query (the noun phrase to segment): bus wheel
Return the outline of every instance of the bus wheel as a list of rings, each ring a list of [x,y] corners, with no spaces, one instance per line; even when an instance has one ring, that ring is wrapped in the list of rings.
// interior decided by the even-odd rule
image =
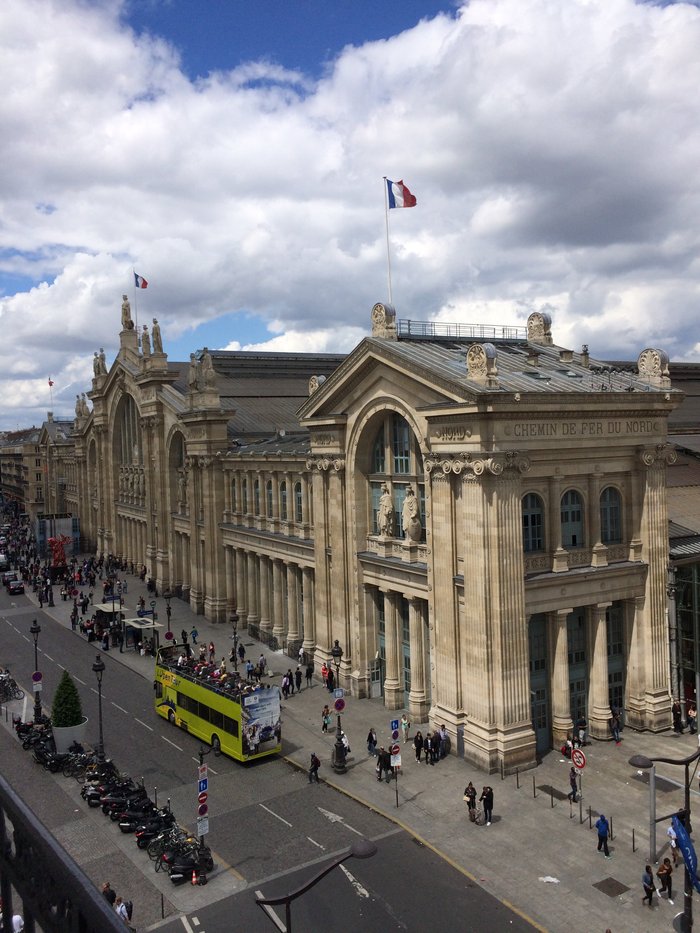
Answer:
[[[171,708],[168,713],[168,720],[171,724],[175,724],[176,717],[174,712]]]
[[[219,754],[221,750],[221,745],[219,737],[216,735],[212,735],[211,745],[215,753],[215,754]]]

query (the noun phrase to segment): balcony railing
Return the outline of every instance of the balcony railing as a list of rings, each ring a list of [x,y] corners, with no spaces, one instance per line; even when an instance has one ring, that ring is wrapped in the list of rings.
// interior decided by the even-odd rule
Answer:
[[[125,926],[95,886],[4,779],[0,776],[0,894],[3,904],[2,933],[12,933],[12,915],[19,912],[23,917],[25,933],[34,933],[38,927],[45,933],[108,933],[112,931],[124,932]]]
[[[415,339],[422,338],[431,340],[438,339],[451,339],[522,340],[527,340],[527,327],[474,324],[464,324],[440,322],[426,322],[407,320],[398,320],[397,325],[397,332],[399,337]]]

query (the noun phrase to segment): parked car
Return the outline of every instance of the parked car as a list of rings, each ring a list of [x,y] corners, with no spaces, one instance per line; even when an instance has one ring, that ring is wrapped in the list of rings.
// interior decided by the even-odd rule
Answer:
[[[17,579],[17,575],[16,571],[6,571],[2,573],[0,579],[2,580],[2,584],[6,586],[12,579]]]
[[[25,590],[24,584],[22,580],[15,579],[10,581],[6,584],[8,593],[12,595],[20,594],[24,594]]]

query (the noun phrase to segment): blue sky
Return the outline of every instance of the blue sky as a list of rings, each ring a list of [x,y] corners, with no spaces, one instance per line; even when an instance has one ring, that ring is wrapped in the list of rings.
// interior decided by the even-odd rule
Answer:
[[[281,351],[349,352],[369,331],[371,306],[388,298],[383,176],[405,180],[419,200],[416,208],[389,212],[393,298],[399,318],[521,326],[534,309],[551,314],[555,342],[574,349],[588,343],[594,357],[635,359],[645,347],[661,347],[675,360],[700,360],[700,179],[700,11],[697,3],[626,0],[474,0],[469,2],[334,0],[200,0],[4,0],[0,6],[0,155],[0,319],[10,339],[0,346],[0,429],[44,420],[50,374],[56,415],[72,415],[75,394],[91,388],[93,351],[104,346],[109,364],[118,350],[121,294],[128,291],[136,311],[132,268],[150,282],[138,296],[139,324],[159,318],[168,357],[181,360],[200,347]]]

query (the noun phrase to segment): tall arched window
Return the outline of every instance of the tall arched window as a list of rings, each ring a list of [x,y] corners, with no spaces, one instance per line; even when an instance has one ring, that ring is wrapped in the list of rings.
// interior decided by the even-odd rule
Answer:
[[[234,477],[231,482],[231,512],[237,512],[237,487],[236,480]]]
[[[242,511],[245,515],[249,513],[248,490],[248,482],[246,477],[243,477],[241,481],[241,505]]]
[[[294,487],[294,517],[296,523],[302,523],[303,519],[303,507],[302,486],[301,482],[297,482]]]
[[[422,528],[421,542],[425,540],[425,490],[423,460],[417,440],[408,422],[398,413],[387,413],[378,427],[370,448],[370,490],[369,501],[370,517],[369,526],[371,534],[379,534],[379,509],[383,486],[387,486],[390,491],[394,513],[391,536],[403,540],[406,536],[403,526],[402,511],[408,490],[412,487],[418,501]]]
[[[254,483],[254,514],[259,517],[260,514],[260,482],[257,478]]]
[[[600,498],[600,511],[601,541],[606,544],[622,543],[622,500],[619,491],[613,487],[606,487],[602,492]]]
[[[540,497],[533,493],[529,493],[522,499],[522,514],[523,548],[525,552],[535,552],[544,550],[544,510],[543,503]]]
[[[274,513],[273,504],[273,484],[271,480],[268,480],[266,484],[266,514],[268,518],[272,518]]]
[[[585,543],[584,536],[583,509],[582,497],[576,490],[568,490],[561,499],[561,525],[562,547],[567,548],[574,548],[583,547]]]
[[[288,517],[287,494],[287,484],[283,481],[280,486],[280,510],[281,514],[280,517],[282,521],[287,521]]]

